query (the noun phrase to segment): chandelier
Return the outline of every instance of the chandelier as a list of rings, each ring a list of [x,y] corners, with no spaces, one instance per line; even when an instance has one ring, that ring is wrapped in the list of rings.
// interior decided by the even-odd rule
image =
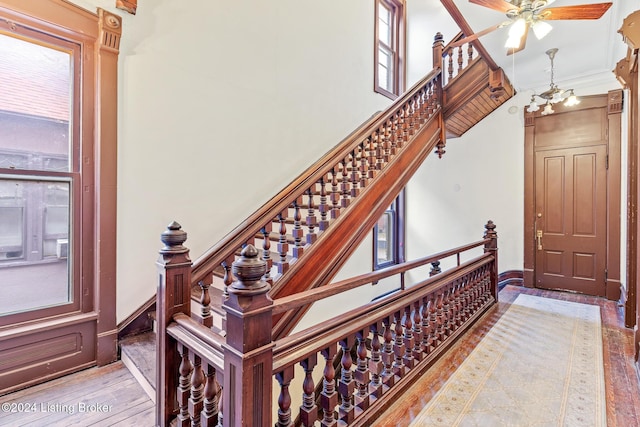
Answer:
[[[560,89],[554,82],[554,58],[558,50],[557,48],[553,48],[546,51],[545,53],[549,56],[551,64],[551,72],[550,89],[539,94],[533,94],[529,105],[527,111],[532,112],[538,111],[540,108],[536,101],[536,97],[541,98],[544,104],[544,108],[540,115],[546,115],[555,113],[551,105],[563,101],[565,106],[569,107],[577,105],[580,101],[575,95],[573,89]]]

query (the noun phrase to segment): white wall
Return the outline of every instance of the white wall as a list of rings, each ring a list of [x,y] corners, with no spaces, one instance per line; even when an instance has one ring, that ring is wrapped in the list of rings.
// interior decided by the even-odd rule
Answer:
[[[430,156],[407,186],[407,258],[411,259],[481,239],[484,231],[483,226],[490,219],[496,222],[499,246],[499,271],[523,270],[524,196],[524,130],[523,109],[528,104],[532,90],[523,90],[466,133],[462,137],[448,140],[444,157]],[[620,86],[612,75],[607,75],[585,82],[558,82],[560,87],[574,87],[578,95],[605,93]],[[622,220],[623,232],[621,245],[624,249],[626,224]],[[509,111],[512,106],[516,108],[514,114]],[[622,151],[626,152],[624,136]],[[623,168],[623,182],[627,173]],[[623,192],[623,202],[627,198]],[[622,219],[627,217],[623,211]]]
[[[141,1],[134,17],[114,8],[115,0],[74,0],[80,5],[94,12],[96,5],[123,16],[123,34],[120,50],[118,171],[117,318],[119,322],[155,293],[157,281],[155,263],[160,246],[159,235],[172,220],[180,222],[189,235],[187,244],[194,260],[376,111],[384,109],[391,101],[373,92],[373,4],[372,0],[326,1],[299,0],[214,2],[209,0],[174,1],[168,0]]]

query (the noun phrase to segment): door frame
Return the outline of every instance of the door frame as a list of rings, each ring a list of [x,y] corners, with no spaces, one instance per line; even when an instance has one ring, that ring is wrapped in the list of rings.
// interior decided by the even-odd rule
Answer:
[[[106,364],[117,360],[116,293],[116,239],[117,149],[117,92],[118,58],[121,33],[121,18],[100,8],[94,13],[64,0],[45,0],[37,2],[26,2],[22,0],[0,0],[0,11],[10,32],[13,24],[74,41],[85,46],[86,52],[82,57],[83,72],[80,129],[83,140],[90,141],[90,152],[80,154],[80,163],[88,182],[81,190],[86,201],[83,205],[82,233],[90,234],[85,239],[88,243],[82,248],[87,262],[83,264],[82,280],[92,284],[80,296],[80,306],[76,311],[33,321],[17,321],[0,328],[0,358],[10,359],[12,364],[0,377],[0,395],[15,390],[49,380],[88,366]],[[74,361],[75,365],[68,368],[61,368],[56,364],[65,358]],[[76,357],[79,348],[83,357]]]
[[[623,96],[622,89],[610,91],[606,94],[586,96],[581,97],[581,102],[578,106],[566,107],[561,104],[554,105],[555,115],[594,108],[607,108],[608,130],[607,206],[607,217],[606,258],[605,262],[607,274],[605,280],[605,291],[607,299],[614,300],[619,300],[622,293],[622,286],[620,270],[620,257],[621,235],[620,227],[621,201],[621,132]],[[534,148],[536,119],[541,117],[541,111],[530,113],[525,110],[524,117],[525,122],[524,129],[524,228],[524,269],[523,273],[524,285],[531,288],[535,287],[535,196],[534,192],[535,174],[535,153]]]

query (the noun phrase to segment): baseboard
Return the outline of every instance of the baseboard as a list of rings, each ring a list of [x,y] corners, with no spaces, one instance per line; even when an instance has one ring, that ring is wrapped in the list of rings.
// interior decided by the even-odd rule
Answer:
[[[524,274],[522,270],[509,270],[499,274],[498,279],[498,289],[500,290],[507,285],[524,286]]]
[[[153,330],[153,314],[156,310],[156,295],[154,295],[134,312],[129,316],[117,325],[118,336],[118,340],[128,336],[135,335]]]

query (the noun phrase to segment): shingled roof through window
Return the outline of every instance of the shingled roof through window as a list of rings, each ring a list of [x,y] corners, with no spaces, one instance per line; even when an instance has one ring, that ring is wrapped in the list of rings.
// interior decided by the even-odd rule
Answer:
[[[72,79],[71,57],[69,53],[32,43],[12,37],[0,34],[0,112],[3,111],[69,122],[71,103]]]

